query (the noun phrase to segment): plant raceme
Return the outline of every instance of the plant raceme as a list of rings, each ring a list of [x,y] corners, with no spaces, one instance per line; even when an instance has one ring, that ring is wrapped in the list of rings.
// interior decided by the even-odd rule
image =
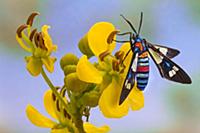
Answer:
[[[63,85],[55,87],[45,72],[44,68],[51,73],[54,71],[54,65],[56,58],[51,56],[52,52],[56,51],[57,46],[53,44],[52,40],[47,30],[51,26],[43,25],[40,32],[35,28],[33,28],[34,17],[40,13],[32,13],[29,17],[26,24],[21,25],[17,30],[16,39],[22,48],[32,55],[25,58],[27,65],[26,67],[29,73],[33,76],[37,76],[41,74],[50,88],[44,93],[44,106],[51,118],[48,118],[39,113],[32,105],[28,104],[26,110],[27,117],[34,125],[45,128],[50,128],[52,133],[66,133],[70,132],[75,133],[104,133],[109,132],[110,128],[107,126],[97,127],[90,123],[89,122],[89,118],[91,109],[98,106],[103,115],[108,118],[119,118],[128,114],[129,109],[134,110],[140,110],[144,105],[144,97],[142,92],[135,86],[134,87],[126,100],[119,106],[119,99],[123,83],[130,64],[131,54],[127,56],[126,60],[122,63],[123,58],[130,48],[130,43],[124,43],[118,51],[113,54],[116,45],[115,41],[116,35],[119,31],[115,29],[114,25],[108,22],[99,22],[93,25],[83,38],[79,42],[78,46],[83,55],[79,58],[72,53],[68,53],[61,58],[60,63],[61,68],[65,76],[63,80]],[[90,58],[92,57],[96,57],[96,62],[91,63]]]

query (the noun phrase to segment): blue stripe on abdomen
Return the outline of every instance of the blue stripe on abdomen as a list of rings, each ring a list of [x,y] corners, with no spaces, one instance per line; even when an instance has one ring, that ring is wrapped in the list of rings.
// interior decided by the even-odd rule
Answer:
[[[149,59],[145,57],[146,58],[140,58],[140,62],[144,62],[145,63],[149,61]]]

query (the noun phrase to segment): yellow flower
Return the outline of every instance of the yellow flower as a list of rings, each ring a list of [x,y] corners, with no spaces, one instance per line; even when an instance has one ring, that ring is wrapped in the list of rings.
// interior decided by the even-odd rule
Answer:
[[[90,48],[95,55],[96,56],[98,57],[99,55],[107,50],[109,50],[110,53],[113,49],[114,49],[116,44],[114,43],[116,42],[112,42],[112,43],[108,45],[107,40],[107,39],[111,32],[115,30],[115,28],[111,23],[105,22],[101,22],[97,23],[93,26],[92,26],[87,35],[88,40],[88,44]]]
[[[32,53],[32,56],[29,56],[25,57],[26,63],[27,61],[27,65],[26,67],[32,76],[38,76],[41,72],[43,64],[49,72],[53,72],[54,70],[54,63],[56,60],[56,58],[55,57],[51,57],[51,53],[57,49],[57,46],[53,44],[52,40],[49,34],[48,33],[48,29],[51,27],[47,25],[43,25],[41,29],[41,32],[37,32],[37,28],[32,30],[33,15],[37,15],[38,14],[34,13],[32,14],[31,14],[27,22],[27,24],[22,25],[18,28],[16,36],[16,39],[22,48],[28,52]],[[26,28],[27,32],[27,36],[24,31]]]
[[[123,83],[125,79],[126,75],[128,71],[128,67],[130,64],[132,53],[130,53],[127,58],[124,62],[125,67],[124,72],[119,71],[122,69],[119,65],[117,65],[118,69],[115,70],[114,67],[113,63],[115,63],[117,59],[110,54],[106,54],[103,61],[99,60],[98,61],[98,63],[94,64],[90,63],[86,56],[84,55],[81,57],[77,65],[77,74],[80,80],[91,83],[94,83],[99,85],[100,90],[102,93],[99,100],[99,107],[105,117],[112,118],[118,118],[127,115],[129,108],[133,110],[137,110],[141,109],[144,105],[144,99],[143,92],[139,91],[139,89],[137,89],[136,84],[124,102],[120,105],[119,104],[120,93],[121,93]],[[112,51],[115,47],[115,43],[108,44],[108,36],[115,31],[116,31],[113,25],[109,23],[105,22],[101,22],[96,24],[92,27],[87,35],[88,37],[88,44],[91,50],[98,59],[101,54],[102,55],[106,51],[112,52]],[[124,43],[120,49],[121,52],[127,53],[130,48],[130,44],[128,43]]]
[[[90,29],[86,35],[80,40],[79,44],[79,48],[81,52],[89,57],[89,58],[93,56],[94,55],[98,57],[100,56],[100,54],[106,51],[109,53],[110,52],[115,48],[115,42],[111,42],[110,45],[108,45],[107,40],[101,38],[108,38],[108,35],[109,37],[111,31],[115,30],[115,28],[111,23],[105,22],[101,22],[97,23],[93,26]],[[101,27],[107,27],[105,28],[101,29],[103,28]],[[93,45],[94,43],[95,45],[95,46]]]
[[[51,119],[44,116],[35,109],[32,105],[28,105],[26,109],[26,113],[28,118],[34,125],[45,128],[49,128],[51,129],[51,133],[70,133],[75,132],[73,133],[78,133],[78,131],[74,124],[73,123],[67,111],[62,108],[54,96],[51,90],[47,90],[44,96],[44,104],[45,108],[48,113],[54,120]],[[97,127],[87,122],[85,122],[83,126],[84,126],[84,131],[85,129],[86,133],[94,133],[92,132],[99,133],[105,133],[109,131],[110,130],[108,126]]]

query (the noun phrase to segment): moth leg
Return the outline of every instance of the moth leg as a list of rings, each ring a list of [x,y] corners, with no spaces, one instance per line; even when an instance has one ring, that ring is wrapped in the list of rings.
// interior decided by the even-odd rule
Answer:
[[[132,36],[132,33],[130,32],[126,32],[124,33],[118,33],[115,35],[123,36],[124,35],[128,35]]]
[[[123,63],[132,49],[129,49],[129,50],[124,57],[121,63],[123,64]]]
[[[122,60],[121,59],[120,63],[122,67],[122,71],[121,69],[120,73],[123,73],[126,67],[126,64],[125,66],[124,61],[127,57],[131,50],[131,48],[126,54]]]
[[[113,41],[121,43],[127,43],[127,42],[131,43],[132,41],[132,32],[127,32],[123,33],[116,33],[116,35],[120,36],[129,35],[129,41],[122,41],[114,40],[113,38]],[[132,49],[129,49],[129,50],[123,58],[124,59],[120,58],[120,63],[122,67],[122,71],[121,69],[120,73],[123,73],[126,67],[124,64],[124,60],[125,60]]]
[[[123,73],[126,67],[126,66],[127,65],[121,64],[122,66],[122,70],[121,68],[120,73]]]
[[[125,35],[129,35],[129,42],[131,42],[132,38],[132,33],[130,32],[126,32],[124,33],[117,33],[117,35],[121,36]]]
[[[116,35],[120,36],[129,35],[129,41],[118,41],[122,43],[131,42],[132,37],[132,33],[130,32],[126,32],[124,33],[117,33]],[[113,41],[115,41],[114,39]],[[118,42],[117,40],[116,42]]]
[[[107,50],[103,52],[99,55],[100,60],[103,61],[106,56],[110,54],[109,50]]]
[[[114,40],[115,39],[111,40],[114,41],[118,43],[126,43],[131,41],[126,41]]]

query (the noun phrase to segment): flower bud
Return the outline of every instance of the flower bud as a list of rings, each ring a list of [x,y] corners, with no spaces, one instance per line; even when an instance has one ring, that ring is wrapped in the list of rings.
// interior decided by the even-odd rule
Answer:
[[[76,65],[68,65],[64,66],[64,69],[63,70],[66,77],[68,74],[76,72]]]
[[[81,98],[83,104],[87,106],[94,107],[98,105],[98,102],[100,97],[100,93],[94,90],[93,90],[89,92],[87,92],[82,96],[82,100]]]
[[[72,91],[73,92],[77,93],[81,93],[85,91],[87,89],[88,83],[82,81],[78,79],[77,74],[75,73],[71,73],[66,76],[65,77],[64,81],[67,88],[67,89]]]
[[[93,57],[91,56],[95,56],[94,55],[90,48],[88,44],[88,39],[86,34],[79,42],[78,46],[80,51],[84,54],[87,55],[88,58]]]
[[[64,69],[65,66],[68,65],[76,65],[77,64],[79,59],[78,58],[77,56],[71,53],[69,53],[67,54],[61,58],[60,63],[61,68]]]

